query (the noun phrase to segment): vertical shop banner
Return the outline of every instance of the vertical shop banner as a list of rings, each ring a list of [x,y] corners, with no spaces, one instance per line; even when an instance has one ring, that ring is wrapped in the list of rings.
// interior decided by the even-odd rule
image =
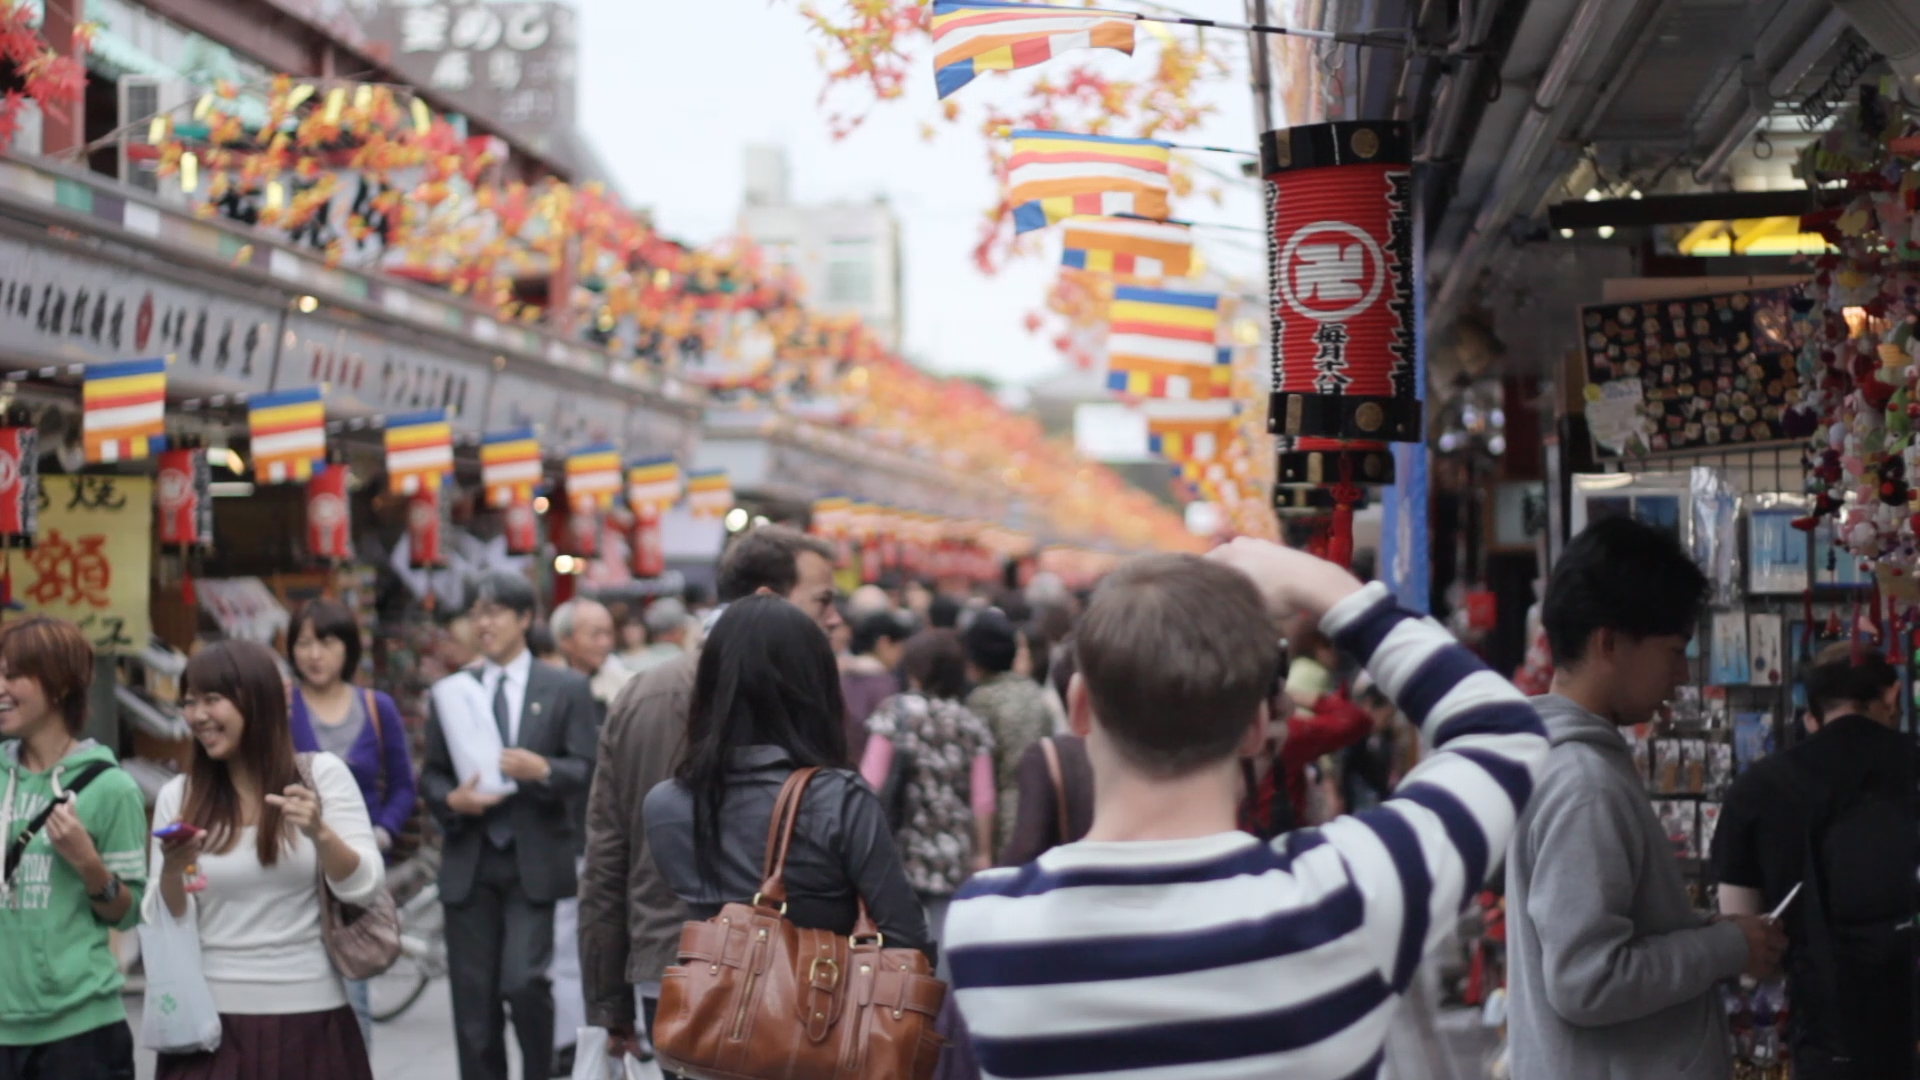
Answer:
[[[347,488],[347,466],[331,463],[315,471],[306,489],[306,511],[308,546],[312,558],[329,561],[346,561],[352,558],[350,505]]]
[[[444,482],[437,481],[424,484],[408,498],[406,519],[409,544],[409,565],[415,569],[443,568],[448,565],[443,548],[446,535],[447,501]]]
[[[666,571],[666,562],[659,517],[653,515],[641,514],[636,516],[630,544],[632,560],[631,571],[635,577],[643,579],[656,578]]]
[[[38,474],[38,433],[34,427],[0,427],[0,547],[26,547],[34,538],[42,491]]]
[[[34,547],[15,560],[14,599],[28,610],[74,622],[98,650],[128,651],[144,647],[151,635],[148,601],[151,589],[154,483],[150,478],[114,476],[63,476],[43,478]]]
[[[212,544],[213,533],[210,463],[205,449],[175,449],[160,453],[157,488],[158,516],[157,535],[161,544],[202,547]]]
[[[1403,443],[1392,446],[1396,467],[1397,482],[1383,493],[1383,520],[1378,572],[1401,606],[1414,612],[1427,613],[1430,609],[1431,571],[1428,532],[1428,466],[1426,445],[1416,443]]]
[[[535,554],[539,549],[539,517],[531,502],[515,502],[502,511],[507,554],[517,556]]]

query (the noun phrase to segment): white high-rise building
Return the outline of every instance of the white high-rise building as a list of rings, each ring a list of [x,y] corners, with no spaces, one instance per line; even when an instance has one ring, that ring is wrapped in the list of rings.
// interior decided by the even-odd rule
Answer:
[[[883,197],[869,201],[795,205],[791,197],[788,166],[784,148],[756,144],[745,149],[745,193],[739,220],[741,233],[759,245],[771,264],[793,270],[804,284],[807,304],[827,314],[857,314],[868,328],[897,352],[902,342],[902,267],[899,222]]]

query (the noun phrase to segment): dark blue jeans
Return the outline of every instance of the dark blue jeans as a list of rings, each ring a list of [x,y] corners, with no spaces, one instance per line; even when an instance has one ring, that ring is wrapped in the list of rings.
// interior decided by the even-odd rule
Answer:
[[[128,1023],[121,1021],[54,1042],[27,1046],[0,1046],[0,1080],[131,1080],[135,1077],[133,1037]]]

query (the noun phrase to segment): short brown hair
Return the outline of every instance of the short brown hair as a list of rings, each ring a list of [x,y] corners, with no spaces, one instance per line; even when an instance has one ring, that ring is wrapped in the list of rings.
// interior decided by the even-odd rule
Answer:
[[[72,623],[38,614],[0,628],[0,665],[9,677],[30,677],[38,683],[51,704],[60,711],[69,734],[78,737],[84,730],[87,722],[89,692],[94,671],[95,652],[86,638]]]
[[[1893,666],[1874,648],[1857,649],[1852,643],[1840,642],[1822,648],[1805,676],[1805,692],[1810,712],[1822,722],[1838,717],[1832,713],[1835,707],[1845,704],[1869,705],[1879,700],[1901,678]]]
[[[833,548],[824,541],[787,527],[766,525],[741,534],[722,557],[717,575],[717,595],[721,603],[730,603],[754,594],[763,588],[783,598],[791,594],[799,579],[798,558],[802,552],[813,552],[832,564],[836,556]]]
[[[1135,557],[1109,576],[1096,593],[1074,638],[1076,660],[1101,726],[1130,763],[1154,775],[1176,777],[1231,756],[1271,689],[1278,672],[1277,635],[1254,584],[1241,572],[1190,554]]]
[[[954,631],[946,629],[928,629],[915,634],[906,641],[900,660],[901,674],[929,698],[958,699],[966,694],[966,651],[959,636]]]

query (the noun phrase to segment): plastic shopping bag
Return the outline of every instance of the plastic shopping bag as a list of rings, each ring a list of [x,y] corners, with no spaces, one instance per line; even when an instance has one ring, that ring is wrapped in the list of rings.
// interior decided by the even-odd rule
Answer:
[[[221,1020],[203,973],[200,943],[195,923],[174,918],[163,903],[157,905],[157,922],[142,922],[138,929],[145,970],[146,982],[140,1037],[143,1048],[174,1054],[210,1052],[219,1048],[222,1032]]]
[[[572,1080],[651,1080],[659,1075],[648,1066],[630,1056],[624,1056],[617,1062],[608,1052],[608,1031],[598,1027],[582,1027],[577,1030],[576,1054]]]

